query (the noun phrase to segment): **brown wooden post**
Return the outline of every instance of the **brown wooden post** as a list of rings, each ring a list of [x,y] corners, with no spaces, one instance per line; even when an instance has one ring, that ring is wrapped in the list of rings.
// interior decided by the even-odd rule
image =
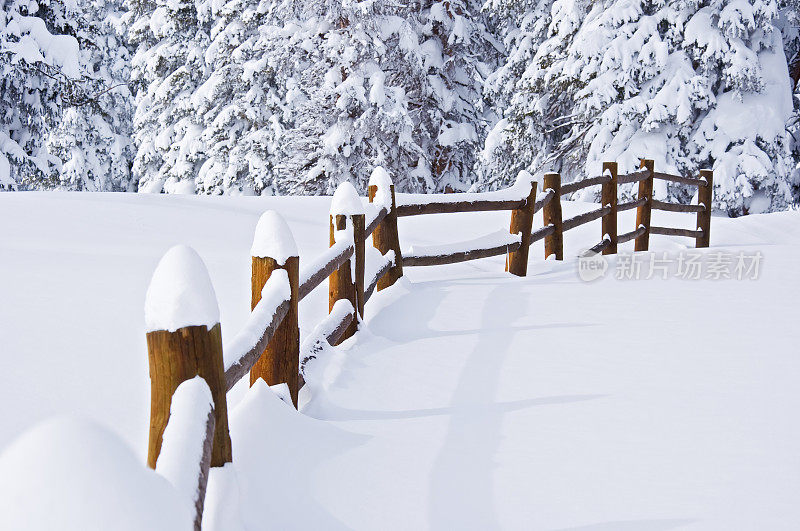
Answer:
[[[173,394],[181,383],[200,375],[210,387],[214,403],[215,427],[210,466],[219,467],[232,460],[231,442],[229,434],[221,333],[215,295],[203,263],[193,250],[185,246],[177,246],[165,254],[155,271],[147,294],[146,317],[148,332],[146,336],[151,384],[151,408],[147,463],[150,468],[155,468],[161,449],[164,431],[168,423]],[[185,272],[189,275],[205,274],[205,278],[189,277],[196,282],[187,283],[185,278],[174,278],[174,271]],[[170,308],[181,308],[182,312],[170,313]],[[188,325],[192,320],[206,323]],[[209,311],[216,312],[216,316],[209,316]],[[188,290],[196,290],[204,293],[193,293]]]
[[[545,237],[545,260],[551,255],[555,254],[556,260],[563,260],[563,244],[562,213],[560,197],[561,195],[561,178],[559,173],[546,173],[544,176],[543,187],[545,192],[549,189],[554,190],[555,196],[542,208],[543,216],[543,227],[553,223],[555,229],[553,234]]]
[[[337,188],[332,200],[329,222],[330,230],[330,246],[336,243],[336,231],[349,231],[348,237],[352,236],[354,247],[354,255],[329,277],[329,311],[331,311],[336,301],[342,299],[348,299],[351,303],[356,312],[355,317],[339,340],[340,342],[352,336],[357,330],[359,317],[363,317],[364,302],[365,228],[365,218],[363,206],[357,192],[351,183],[343,182]]]
[[[264,213],[259,221],[251,250],[252,260],[251,291],[251,309],[254,309],[261,299],[261,294],[265,284],[275,270],[281,269],[286,271],[289,279],[291,303],[288,312],[277,328],[269,343],[250,371],[250,383],[251,387],[260,377],[267,385],[288,384],[293,404],[297,407],[299,387],[299,338],[298,315],[299,289],[299,259],[296,246],[290,230],[283,219],[272,210]]]
[[[617,254],[617,213],[618,193],[617,189],[618,165],[616,162],[605,162],[603,165],[603,174],[610,173],[612,178],[610,182],[602,184],[601,201],[603,207],[610,206],[611,210],[608,214],[602,217],[602,232],[601,237],[609,236],[611,244],[603,250],[602,255]]]
[[[517,251],[509,252],[506,258],[506,271],[517,276],[526,276],[527,271],[529,251],[531,236],[534,211],[534,207],[536,200],[537,183],[534,181],[530,181],[530,192],[525,204],[522,208],[513,210],[511,214],[510,229],[511,234],[521,234],[521,245]]]
[[[355,259],[357,264],[357,255],[342,264],[337,271],[330,275],[329,280],[329,313],[333,308],[334,304],[341,299],[346,299],[350,301],[357,313],[359,313],[358,292],[355,280],[353,277],[353,267],[350,262]],[[335,232],[345,230],[347,226],[348,216],[342,215],[330,215],[330,245],[332,246],[336,243],[335,238]],[[354,319],[347,328],[337,344],[354,335],[357,329],[357,319]],[[350,219],[350,223],[353,224],[353,215]],[[363,301],[363,286],[361,292]],[[363,223],[362,225],[362,235],[363,233]],[[362,270],[362,280],[363,278],[363,268]],[[355,246],[357,251],[358,245]],[[361,217],[363,221],[363,215]]]
[[[356,306],[359,318],[363,318],[364,314],[365,298],[365,214],[349,216],[353,227],[355,250],[354,256],[355,262],[355,288],[357,305]]]
[[[696,238],[696,248],[702,248],[709,247],[710,243],[710,231],[711,215],[713,200],[713,170],[708,169],[700,170],[700,177],[705,180],[706,184],[699,187],[698,194],[698,204],[704,204],[705,210],[697,213],[697,228],[703,231],[703,235]]]
[[[649,247],[649,239],[651,223],[651,212],[653,192],[654,168],[654,160],[642,159],[640,167],[645,169],[649,172],[649,176],[639,182],[638,199],[645,199],[645,203],[637,208],[636,225],[637,230],[641,225],[645,228],[644,233],[635,239],[635,251],[647,251]]]
[[[394,250],[395,262],[391,269],[377,282],[377,290],[379,291],[392,285],[403,275],[402,262],[402,256],[399,243],[397,214],[394,185],[388,179],[388,175],[384,174],[386,178],[381,182],[371,179],[368,189],[369,202],[373,202],[381,186],[389,186],[391,206],[389,211],[385,217],[372,233],[373,246],[382,254],[386,254],[390,250]]]

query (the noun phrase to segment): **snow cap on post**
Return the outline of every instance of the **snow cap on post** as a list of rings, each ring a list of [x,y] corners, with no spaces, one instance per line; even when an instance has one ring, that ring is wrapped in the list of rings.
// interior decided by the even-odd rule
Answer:
[[[518,187],[523,188],[529,191],[532,183],[537,181],[529,172],[525,170],[521,170],[518,174],[515,182],[514,187]]]
[[[298,256],[297,246],[291,231],[284,219],[276,212],[271,209],[262,214],[257,224],[251,250],[251,256],[262,258],[272,258],[279,266],[283,266],[290,257]]]
[[[368,185],[370,187],[376,187],[376,192],[374,196],[374,201],[382,205],[391,205],[391,188],[393,184],[387,171],[381,166],[376,166],[371,174]]]
[[[372,172],[369,181],[368,186],[375,186],[379,189],[387,189],[393,185],[393,183],[387,171],[381,166],[376,166]]]
[[[330,211],[330,215],[345,215],[349,216],[356,215],[362,215],[365,213],[363,205],[357,191],[351,183],[346,181],[339,184],[333,196]]]
[[[145,321],[147,332],[162,330],[172,332],[185,327],[206,325],[209,330],[219,323],[219,310],[214,289],[206,267],[199,255],[190,246],[178,245],[171,248],[161,259],[154,272],[146,294],[145,309]]]

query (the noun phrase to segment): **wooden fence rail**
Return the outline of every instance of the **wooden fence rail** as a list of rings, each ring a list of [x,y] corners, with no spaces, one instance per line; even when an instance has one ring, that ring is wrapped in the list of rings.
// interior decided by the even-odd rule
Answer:
[[[258,220],[252,248],[251,313],[243,328],[223,346],[216,300],[203,262],[191,249],[180,246],[167,252],[155,272],[147,295],[147,338],[151,383],[151,411],[148,465],[169,477],[182,455],[169,426],[187,424],[169,417],[193,416],[171,406],[196,401],[202,439],[191,443],[202,449],[200,462],[180,465],[198,476],[190,481],[181,478],[196,507],[195,528],[200,530],[208,468],[221,466],[233,459],[228,428],[226,393],[248,373],[251,387],[260,379],[270,386],[287,384],[295,408],[307,365],[319,352],[322,341],[333,346],[355,334],[367,302],[374,293],[392,285],[403,276],[403,267],[448,264],[506,254],[506,270],[515,275],[526,276],[530,244],[544,239],[545,256],[563,260],[563,232],[601,218],[601,240],[587,252],[616,254],[618,244],[635,240],[635,250],[647,250],[651,233],[695,238],[697,248],[709,246],[713,172],[703,169],[699,178],[676,176],[655,172],[651,160],[642,160],[642,171],[618,175],[616,163],[604,163],[602,175],[563,185],[559,173],[544,174],[542,193],[537,197],[537,183],[525,171],[511,188],[483,194],[396,195],[389,176],[379,167],[373,173],[368,190],[369,204],[365,205],[352,185],[343,182],[333,196],[329,219],[330,248],[306,264],[302,263],[290,230],[278,213],[268,211]],[[401,253],[397,218],[416,215],[511,210],[510,230],[444,246],[416,247]],[[298,323],[298,303],[324,282],[328,278],[329,314],[301,344]],[[652,199],[655,178],[699,187],[698,205],[678,205]],[[561,197],[595,185],[602,186],[601,203],[597,209],[562,220]],[[697,230],[650,226],[651,209],[697,214]],[[636,229],[617,235],[617,213],[636,208]],[[618,204],[618,185],[639,183],[638,199]],[[181,391],[186,381],[199,379],[208,384],[193,393]],[[532,231],[533,215],[542,210],[543,227]],[[159,307],[184,308],[171,313],[158,310],[156,319],[148,313]],[[168,452],[161,452],[166,430]],[[364,243],[371,236],[373,248],[367,250]],[[196,302],[186,314],[186,300]],[[180,286],[182,293],[169,286]]]

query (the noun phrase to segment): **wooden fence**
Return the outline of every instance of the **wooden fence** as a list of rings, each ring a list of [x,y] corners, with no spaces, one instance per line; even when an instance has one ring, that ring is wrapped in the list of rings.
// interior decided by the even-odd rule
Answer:
[[[698,179],[654,172],[653,160],[643,160],[640,171],[619,176],[616,163],[604,163],[602,175],[563,185],[558,173],[544,175],[544,192],[537,200],[537,182],[521,180],[508,189],[481,194],[397,195],[387,175],[379,167],[369,182],[369,205],[363,205],[354,187],[346,182],[334,194],[329,220],[330,248],[302,268],[290,230],[277,214],[268,211],[259,221],[252,250],[251,313],[243,329],[223,347],[219,323],[194,324],[173,330],[152,330],[147,336],[151,383],[151,412],[148,465],[156,470],[165,430],[170,430],[173,422],[184,426],[191,413],[171,407],[179,385],[200,375],[211,393],[194,392],[201,402],[194,417],[202,420],[202,441],[195,441],[197,463],[183,467],[195,472],[196,481],[180,481],[195,506],[195,529],[200,528],[209,468],[233,461],[228,425],[226,393],[249,372],[251,385],[261,378],[269,385],[287,384],[290,401],[296,406],[305,363],[315,356],[315,344],[323,340],[334,346],[354,334],[371,294],[394,284],[403,274],[403,267],[447,264],[506,254],[506,270],[517,276],[526,276],[529,246],[544,238],[545,256],[563,260],[563,232],[600,218],[602,240],[590,250],[598,253],[615,254],[618,244],[635,239],[635,251],[648,250],[650,233],[694,237],[697,247],[708,247],[713,183],[711,170],[702,170]],[[510,230],[444,246],[414,248],[403,256],[399,242],[397,217],[442,213],[490,211],[511,210]],[[328,278],[329,314],[300,345],[297,304]],[[699,187],[698,205],[671,204],[652,199],[654,178]],[[602,186],[600,208],[562,220],[561,196],[597,185]],[[652,209],[697,214],[697,230],[665,228],[650,225]],[[636,208],[636,228],[621,235],[617,231],[617,213]],[[639,182],[637,200],[618,204],[618,184]],[[532,232],[533,214],[542,210],[543,228]],[[364,245],[371,234],[374,249]],[[182,455],[172,448],[169,455]]]

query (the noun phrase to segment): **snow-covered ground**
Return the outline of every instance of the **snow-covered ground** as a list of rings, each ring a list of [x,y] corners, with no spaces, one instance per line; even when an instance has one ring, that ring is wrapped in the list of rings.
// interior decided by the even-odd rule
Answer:
[[[564,262],[543,262],[541,242],[533,246],[528,278],[513,278],[503,273],[503,257],[434,268],[407,268],[405,280],[369,300],[365,324],[357,336],[312,367],[315,393],[301,392],[301,416],[260,385],[249,392],[244,382],[229,393],[234,463],[211,473],[204,529],[580,529],[584,530],[793,529],[800,527],[800,423],[800,365],[794,336],[800,292],[800,212],[712,220],[712,248],[703,253],[706,267],[721,250],[734,258],[762,253],[758,280],[647,280],[649,254],[642,255],[642,280],[617,280],[618,258],[612,258],[604,280],[581,282],[574,256],[601,238],[598,221],[566,233]],[[149,408],[149,386],[143,305],[149,278],[164,252],[178,242],[194,247],[208,266],[220,306],[223,338],[233,335],[249,314],[250,245],[258,216],[267,208],[280,211],[293,231],[302,258],[312,259],[327,246],[329,198],[251,198],[45,193],[0,194],[0,362],[0,399],[5,406],[0,431],[0,469],[26,457],[13,440],[43,420],[65,414],[97,421],[122,438],[142,465],[145,461]],[[460,241],[508,226],[508,212],[408,217],[400,221],[402,247]],[[327,291],[323,286],[300,303],[301,329],[307,334],[327,312]],[[651,248],[676,260],[693,242],[673,237],[651,236]],[[692,215],[656,212],[653,224],[693,228]],[[54,428],[49,424],[28,436],[40,451]],[[163,486],[139,470],[137,483],[157,494]],[[564,203],[565,217],[595,208],[587,203]],[[620,213],[619,232],[633,229],[635,212]],[[79,447],[74,423],[70,425],[70,449]],[[0,494],[14,486],[0,477]]]

